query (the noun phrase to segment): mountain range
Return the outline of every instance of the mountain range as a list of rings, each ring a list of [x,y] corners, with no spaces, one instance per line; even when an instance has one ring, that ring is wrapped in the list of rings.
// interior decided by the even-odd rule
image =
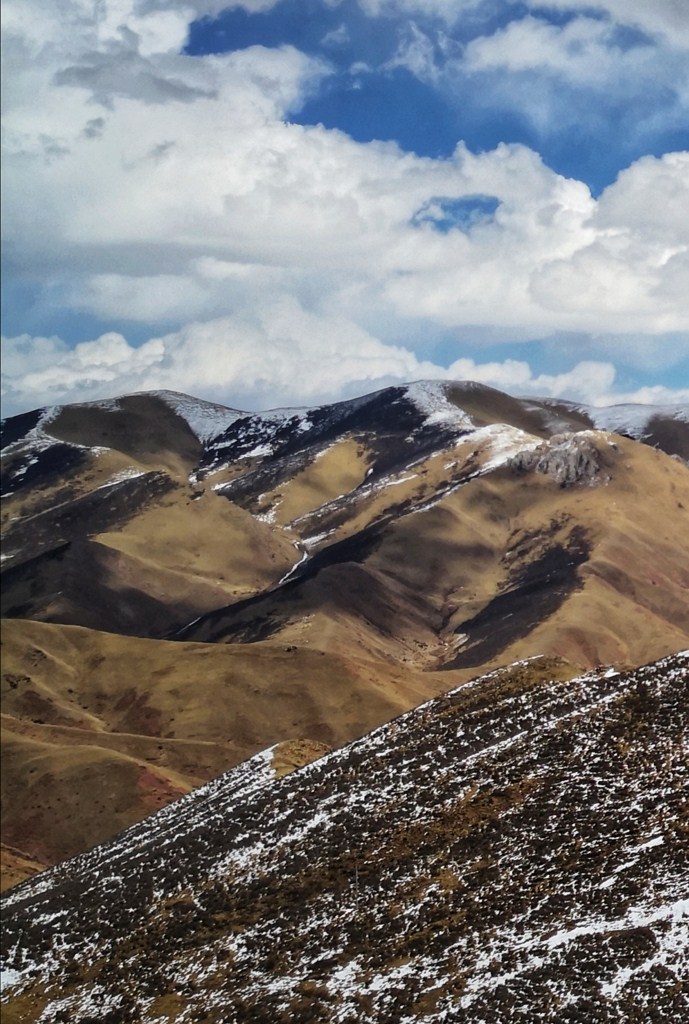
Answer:
[[[678,810],[678,748],[689,643],[689,411],[681,407],[617,406],[601,410],[555,400],[517,399],[476,383],[422,381],[331,405],[250,414],[171,392],[143,393],[100,402],[42,409],[2,421],[3,885],[15,887],[8,896],[10,1020],[402,1021],[677,1020],[684,937],[677,859],[686,837]]]

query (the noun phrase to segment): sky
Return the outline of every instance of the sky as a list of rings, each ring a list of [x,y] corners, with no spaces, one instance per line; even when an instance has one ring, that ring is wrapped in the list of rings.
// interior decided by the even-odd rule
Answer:
[[[327,402],[422,378],[472,379],[518,395],[552,396],[599,405],[620,402],[689,403],[689,0],[208,0],[3,0],[3,250],[2,409],[4,417],[39,406],[93,400],[141,390],[172,389],[247,410]]]

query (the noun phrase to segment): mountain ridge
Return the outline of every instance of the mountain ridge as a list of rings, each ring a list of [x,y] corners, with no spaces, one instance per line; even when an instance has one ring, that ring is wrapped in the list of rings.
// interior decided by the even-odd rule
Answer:
[[[563,657],[574,668],[634,665],[688,646],[689,554],[677,538],[687,534],[689,477],[682,458],[655,447],[660,411],[649,409],[648,444],[601,430],[572,403],[513,398],[479,384],[431,381],[390,388],[333,406],[246,413],[165,392],[30,413],[4,422],[3,545],[5,800],[16,809],[5,821],[11,846],[44,864],[77,852],[257,751],[281,740],[307,740],[338,747],[406,709],[480,673],[534,654]],[[111,812],[90,813],[87,784],[74,786],[76,752],[91,743],[95,754],[82,777],[101,778],[107,764],[114,796]],[[663,429],[672,449],[689,443],[687,412],[673,407]],[[38,751],[48,784],[39,789],[31,772]],[[73,790],[66,819],[56,800]],[[643,418],[635,412],[628,432],[638,434]]]

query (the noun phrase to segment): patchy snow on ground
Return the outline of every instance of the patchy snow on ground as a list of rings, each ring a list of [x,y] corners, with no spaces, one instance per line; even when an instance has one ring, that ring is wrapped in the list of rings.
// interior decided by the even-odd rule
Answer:
[[[484,460],[482,464],[482,472],[486,473],[505,465],[516,455],[522,452],[533,451],[542,443],[541,439],[520,429],[504,424],[492,424],[475,430],[463,440],[477,445],[484,452]]]
[[[418,381],[405,386],[406,395],[425,416],[424,426],[449,426],[467,429],[472,427],[473,423],[469,415],[447,399],[447,383],[442,381]]]
[[[49,996],[42,1024],[56,1024],[60,1013],[80,1024],[100,1005],[116,1009],[123,1020],[154,1024],[160,993],[176,993],[176,1019],[185,1024],[213,1013],[263,1024],[297,1018],[297,1008],[332,1006],[336,1024],[438,1024],[599,1019],[618,1024],[649,1019],[671,1024],[681,1019],[681,981],[689,964],[689,911],[684,864],[677,841],[686,764],[678,739],[689,674],[689,652],[613,677],[602,668],[568,681],[528,680],[533,658],[473,680],[276,782],[272,748],[164,809],[105,845],[20,886],[6,897],[8,993],[38,984]],[[623,744],[630,721],[635,744]],[[79,982],[80,963],[92,971]]]
[[[680,405],[670,406],[659,406],[635,404],[622,404],[605,407],[582,407],[582,411],[586,412],[592,419],[597,429],[616,433],[625,434],[634,438],[641,439],[648,435],[651,420],[659,416],[689,423],[689,408]]]
[[[162,400],[178,415],[185,420],[193,432],[202,443],[208,442],[223,432],[237,420],[248,415],[247,413],[171,391],[160,391],[150,393]]]

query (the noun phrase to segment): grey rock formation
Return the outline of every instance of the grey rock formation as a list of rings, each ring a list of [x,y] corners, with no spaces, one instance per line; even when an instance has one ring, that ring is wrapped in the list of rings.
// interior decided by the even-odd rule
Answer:
[[[521,472],[537,472],[549,475],[561,488],[580,483],[596,484],[601,482],[601,464],[598,449],[589,437],[581,433],[563,433],[554,435],[534,450],[521,452],[510,461],[511,468]]]

